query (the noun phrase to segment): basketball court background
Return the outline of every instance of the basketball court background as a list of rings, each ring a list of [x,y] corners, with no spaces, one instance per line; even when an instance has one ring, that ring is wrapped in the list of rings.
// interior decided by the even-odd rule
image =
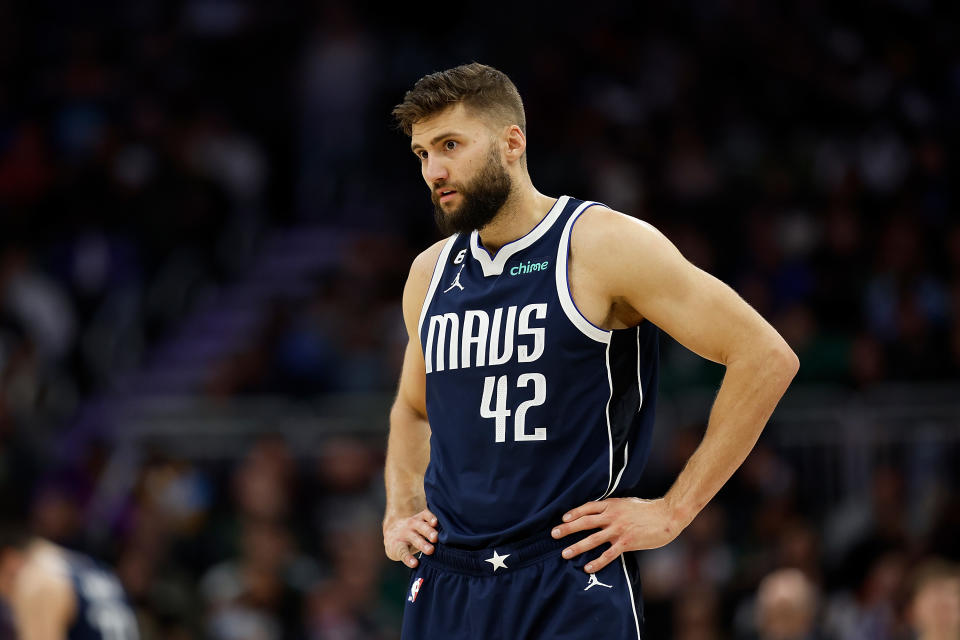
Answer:
[[[499,67],[514,79],[527,106],[530,175],[541,192],[599,200],[658,225],[693,262],[728,282],[778,328],[802,359],[800,373],[755,451],[727,487],[674,544],[643,556],[649,638],[770,638],[758,585],[779,568],[798,568],[814,591],[786,588],[788,606],[802,612],[815,592],[817,637],[890,638],[907,634],[914,571],[932,557],[960,561],[957,470],[960,447],[960,220],[956,193],[960,59],[957,5],[929,0],[885,0],[854,11],[828,2],[753,3],[693,0],[629,8],[612,2],[531,7],[502,3],[394,6],[387,11],[345,3],[205,0],[66,3],[0,3],[0,512],[5,519],[28,519],[39,533],[112,562],[134,598],[145,638],[396,638],[407,575],[383,559],[380,526],[386,420],[405,340],[399,304],[411,257],[435,240],[430,204],[407,140],[392,128],[389,110],[420,75],[475,59]],[[648,496],[663,493],[697,442],[722,371],[665,340],[657,444],[648,469]]]

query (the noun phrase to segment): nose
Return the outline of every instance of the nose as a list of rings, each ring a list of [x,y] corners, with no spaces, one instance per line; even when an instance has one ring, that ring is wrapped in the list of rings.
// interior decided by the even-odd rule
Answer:
[[[449,173],[445,164],[441,160],[429,155],[423,166],[423,176],[428,185],[432,188],[436,183],[444,181],[449,178]]]

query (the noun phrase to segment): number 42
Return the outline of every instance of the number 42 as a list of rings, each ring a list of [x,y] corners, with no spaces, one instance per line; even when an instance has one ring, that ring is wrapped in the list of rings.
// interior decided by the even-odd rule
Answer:
[[[489,376],[484,379],[484,386],[480,412],[482,418],[495,420],[495,442],[505,442],[507,418],[511,416],[511,410],[507,407],[508,383],[506,374],[498,377]],[[535,441],[546,440],[546,427],[535,427],[531,433],[526,431],[525,422],[527,411],[532,407],[542,405],[546,398],[546,380],[544,375],[539,373],[524,373],[517,378],[517,388],[526,388],[531,381],[534,387],[534,397],[521,403],[516,409],[514,416],[514,441]],[[494,394],[496,398],[496,408],[493,408]]]

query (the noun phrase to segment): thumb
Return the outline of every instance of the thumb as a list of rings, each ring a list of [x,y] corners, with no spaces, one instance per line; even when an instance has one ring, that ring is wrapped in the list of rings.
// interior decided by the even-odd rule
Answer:
[[[410,546],[402,542],[398,544],[397,551],[397,556],[398,560],[407,566],[411,567],[416,567],[418,563],[417,558],[412,554]]]

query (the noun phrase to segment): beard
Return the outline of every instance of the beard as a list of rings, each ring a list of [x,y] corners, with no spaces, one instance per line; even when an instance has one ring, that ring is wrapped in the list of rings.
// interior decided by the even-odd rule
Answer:
[[[486,163],[468,184],[452,185],[461,197],[460,207],[447,211],[443,209],[436,191],[437,184],[430,195],[434,205],[434,216],[436,224],[444,236],[481,229],[494,219],[509,197],[512,190],[512,179],[502,164],[496,149],[492,147]]]

